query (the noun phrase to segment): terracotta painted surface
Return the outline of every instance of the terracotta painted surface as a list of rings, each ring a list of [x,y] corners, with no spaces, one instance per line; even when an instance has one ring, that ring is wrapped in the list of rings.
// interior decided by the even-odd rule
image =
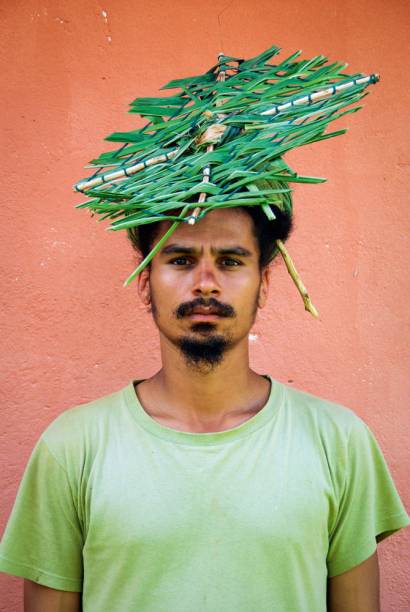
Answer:
[[[302,1],[161,1],[105,0],[101,2],[16,0],[1,3],[2,40],[1,65],[3,86],[2,141],[3,198],[0,249],[2,268],[2,412],[0,438],[1,466],[1,529],[8,517],[22,473],[35,441],[52,419],[67,408],[118,389],[131,379],[149,376],[158,368],[158,342],[154,326],[138,301],[134,285],[124,290],[122,282],[133,268],[134,258],[124,236],[107,232],[86,213],[72,207],[83,199],[71,192],[71,184],[86,175],[85,163],[110,145],[102,139],[111,132],[140,125],[136,117],[126,114],[127,104],[137,96],[157,95],[159,87],[174,77],[197,74],[211,67],[219,51],[248,58],[276,42],[287,54],[301,47],[308,58],[321,52],[334,60],[349,60],[351,71],[380,72],[382,79],[365,101],[366,109],[340,123],[351,128],[348,135],[313,145],[287,156],[289,161],[300,173],[329,177],[323,186],[298,186],[295,191],[296,229],[288,245],[321,315],[318,322],[308,316],[281,262],[276,262],[271,302],[255,324],[251,345],[253,367],[287,383],[352,407],[374,429],[404,501],[409,508],[408,453],[409,425],[406,402],[408,395],[408,313],[409,277],[404,271],[408,229],[406,180],[409,168],[406,150],[410,112],[403,96],[408,86],[402,67],[410,11],[406,1],[360,0]],[[399,612],[410,608],[410,534],[403,531],[380,545],[383,612]],[[1,612],[21,611],[21,580],[0,575]]]

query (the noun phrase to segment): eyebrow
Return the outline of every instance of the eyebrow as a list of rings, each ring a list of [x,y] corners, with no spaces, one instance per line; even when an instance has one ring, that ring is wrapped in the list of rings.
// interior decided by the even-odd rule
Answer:
[[[252,256],[252,253],[247,249],[241,246],[233,245],[235,246],[231,246],[216,248],[212,247],[210,251],[214,254],[223,255],[236,255],[242,257],[247,257]],[[191,255],[196,254],[197,256],[200,252],[200,249],[194,247],[186,246],[175,244],[170,244],[162,249],[161,253],[166,255],[171,254],[182,254]]]

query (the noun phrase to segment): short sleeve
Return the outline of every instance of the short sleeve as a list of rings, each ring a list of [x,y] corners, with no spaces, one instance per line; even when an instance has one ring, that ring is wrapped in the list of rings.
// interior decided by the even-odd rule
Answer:
[[[344,486],[339,502],[337,514],[330,535],[327,563],[329,577],[340,574],[363,562],[374,553],[379,542],[404,526],[408,525],[410,521],[401,501],[381,451],[374,436],[363,421],[357,418],[350,433],[344,469]]]
[[[0,545],[0,571],[13,575],[23,577],[54,589],[78,592],[82,591],[82,551],[83,545],[81,529],[66,471],[59,464],[51,453],[44,440],[40,438],[35,446],[27,465],[19,487],[15,502]]]

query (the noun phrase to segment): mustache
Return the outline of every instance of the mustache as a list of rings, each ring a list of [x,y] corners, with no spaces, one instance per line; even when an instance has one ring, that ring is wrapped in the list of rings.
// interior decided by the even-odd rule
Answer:
[[[234,308],[228,304],[222,303],[213,298],[206,300],[200,297],[190,302],[185,302],[179,305],[177,309],[175,310],[175,314],[178,319],[191,315],[195,307],[201,306],[205,307],[209,306],[215,309],[215,314],[216,314],[222,317],[235,317],[236,315]]]

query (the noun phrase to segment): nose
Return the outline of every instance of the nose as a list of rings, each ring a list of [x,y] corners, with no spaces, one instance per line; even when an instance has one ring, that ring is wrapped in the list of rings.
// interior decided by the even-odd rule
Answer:
[[[218,281],[217,274],[214,264],[210,261],[204,259],[197,264],[194,274],[194,279],[192,291],[195,296],[215,296],[220,294],[221,288]]]

